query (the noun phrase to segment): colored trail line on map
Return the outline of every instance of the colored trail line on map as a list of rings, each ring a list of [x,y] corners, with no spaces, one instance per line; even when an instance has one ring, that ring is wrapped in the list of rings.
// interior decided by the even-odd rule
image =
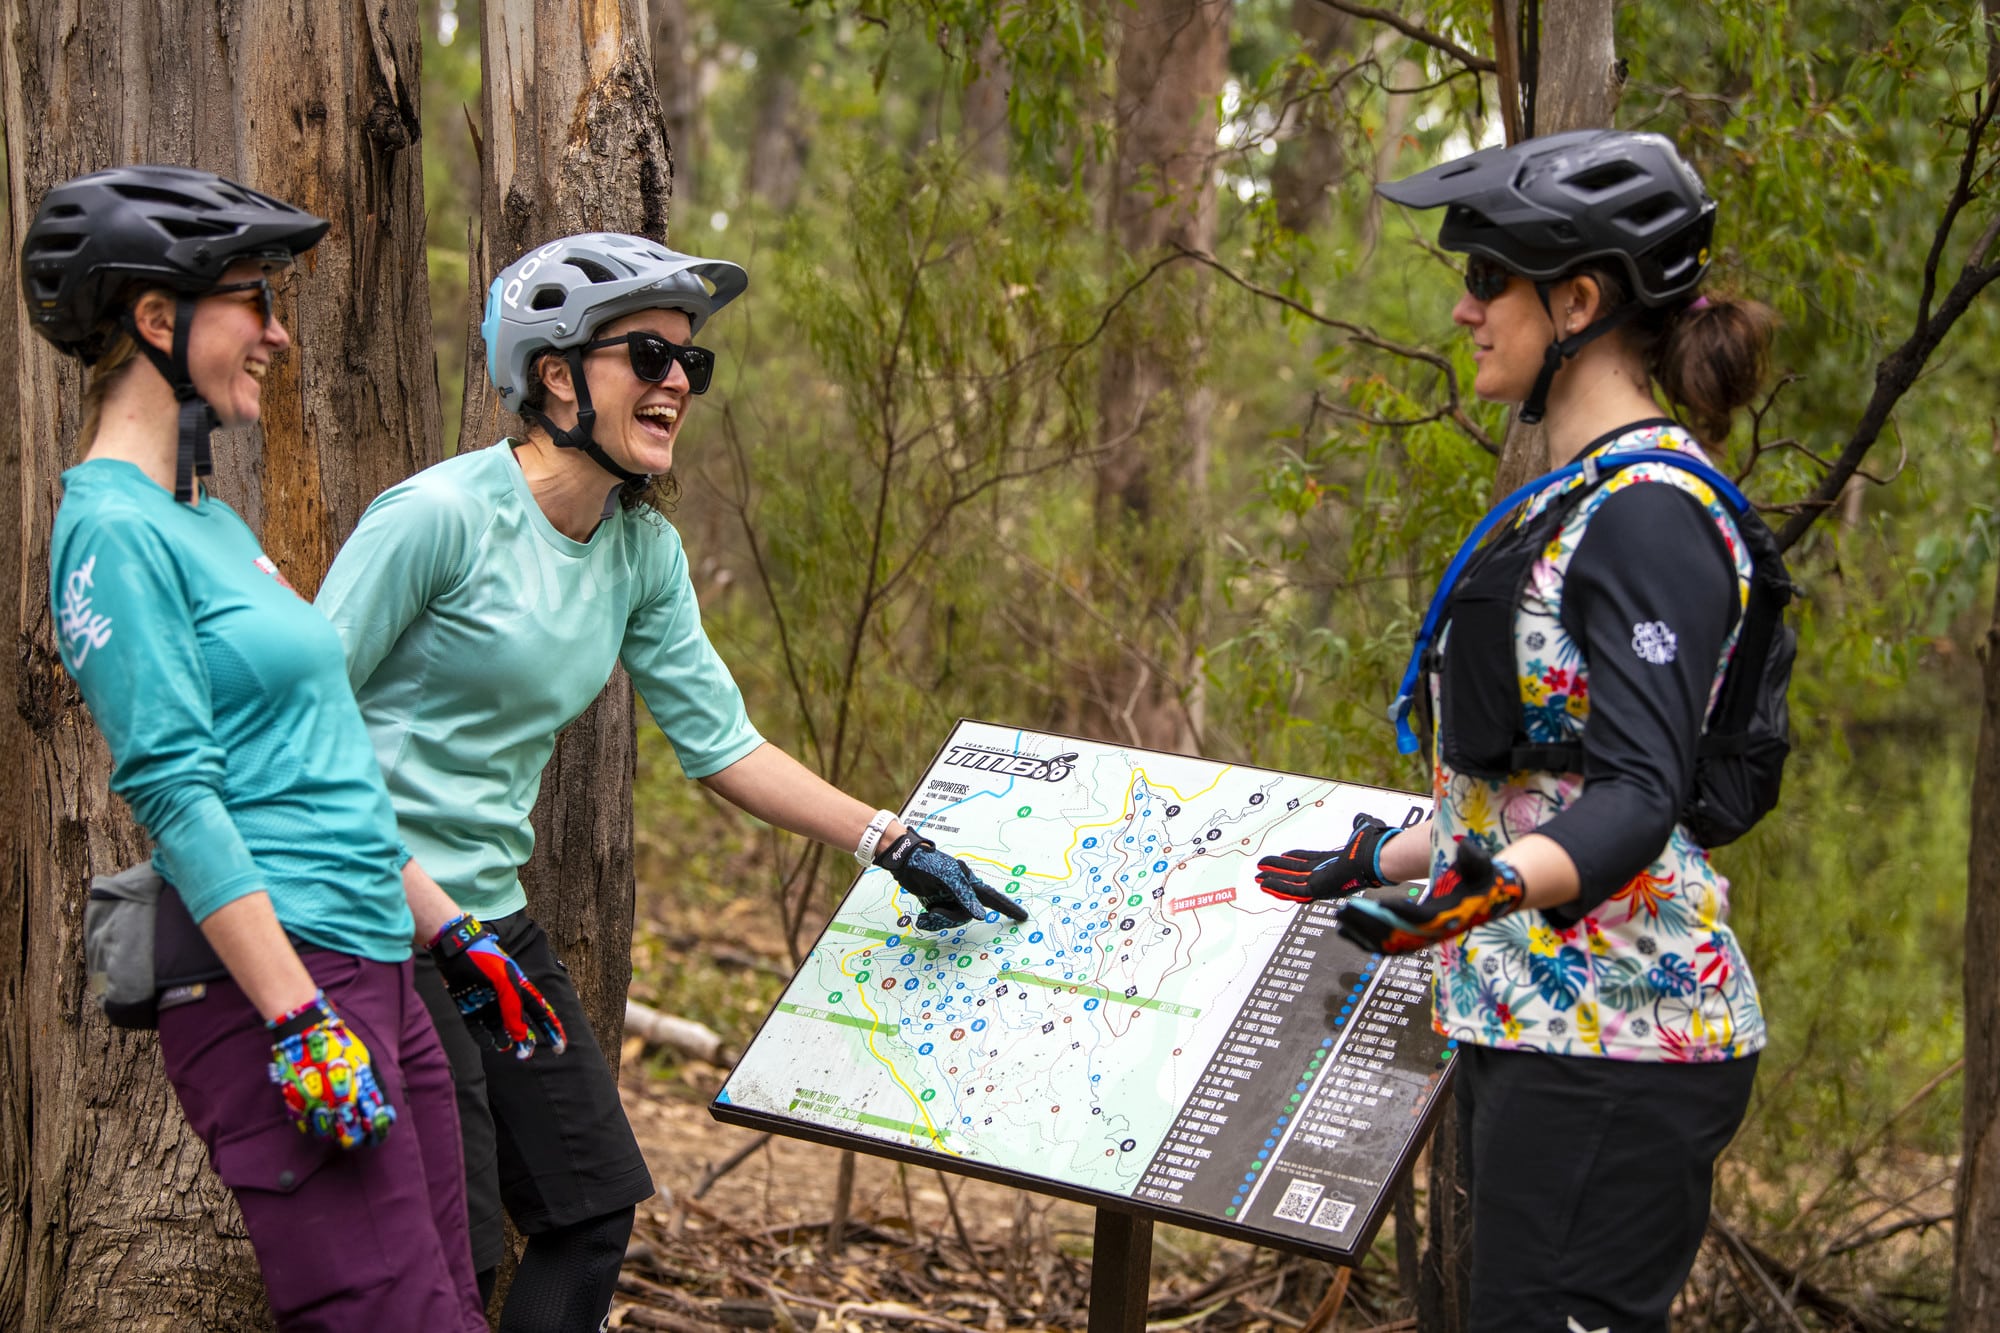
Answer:
[[[899,1088],[905,1093],[924,1120],[923,1128],[912,1127],[913,1131],[927,1137],[938,1150],[956,1156],[963,1156],[960,1152],[944,1143],[944,1134],[931,1120],[923,1098],[906,1082],[891,1060],[875,1047],[875,1036],[878,1031],[894,1032],[900,1041],[900,1030],[896,1025],[883,1023],[870,1001],[865,987],[857,986],[854,993],[874,1022],[867,1024],[867,1050],[884,1068]],[[838,966],[841,975],[853,978],[849,963],[867,949],[852,951],[840,959]]]
[[[779,1003],[778,1010],[805,1018],[815,1019],[872,1032],[892,1033],[898,1030],[894,1026],[879,1022],[873,1022],[828,1009],[784,1003]]]
[[[1048,978],[1025,972],[1009,970],[1000,974],[1004,978],[1057,991],[1081,995],[1140,1008],[1152,1009],[1184,1017],[1197,1018],[1201,1013],[1200,1009],[1146,997],[1130,997],[1122,992],[1098,986]]]

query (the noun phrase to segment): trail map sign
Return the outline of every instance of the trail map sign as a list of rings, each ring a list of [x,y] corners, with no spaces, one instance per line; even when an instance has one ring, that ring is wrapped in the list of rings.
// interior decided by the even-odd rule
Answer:
[[[1452,1051],[1431,1029],[1426,960],[1371,957],[1336,936],[1330,905],[1292,906],[1255,888],[1254,863],[1272,851],[1341,845],[1362,811],[1397,824],[1422,818],[1429,801],[1404,793],[961,720],[900,814],[1025,906],[1030,920],[1017,925],[998,916],[938,935],[913,929],[914,901],[882,870],[863,872],[710,1108],[718,1118],[1159,1217],[1164,1220],[1351,1261],[1372,1236],[1397,1177],[1419,1145]]]

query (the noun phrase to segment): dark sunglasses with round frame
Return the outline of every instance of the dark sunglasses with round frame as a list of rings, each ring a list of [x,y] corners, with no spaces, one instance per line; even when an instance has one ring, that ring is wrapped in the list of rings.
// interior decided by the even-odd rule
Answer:
[[[1468,256],[1464,277],[1465,290],[1478,301],[1489,302],[1501,295],[1515,275],[1502,264],[1485,255],[1473,254]]]
[[[688,380],[688,392],[701,395],[709,387],[716,361],[715,352],[698,346],[677,344],[651,332],[636,331],[621,335],[589,342],[581,350],[588,352],[622,345],[626,347],[632,372],[640,379],[654,383],[665,382],[676,360],[682,365]]]

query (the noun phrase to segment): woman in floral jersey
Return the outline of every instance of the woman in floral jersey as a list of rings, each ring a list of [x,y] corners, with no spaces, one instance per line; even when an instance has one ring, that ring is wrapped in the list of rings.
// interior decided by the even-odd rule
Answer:
[[[1765,1031],[1755,984],[1727,922],[1728,886],[1681,823],[1704,721],[1731,659],[1753,571],[1731,512],[1701,479],[1668,465],[1640,462],[1610,474],[1554,481],[1498,527],[1455,584],[1430,675],[1436,816],[1407,836],[1370,821],[1339,851],[1267,859],[1258,882],[1288,898],[1345,897],[1367,887],[1430,876],[1422,899],[1349,899],[1340,909],[1343,934],[1383,953],[1434,948],[1436,1027],[1460,1044],[1456,1082],[1473,1212],[1473,1328],[1485,1330],[1662,1330],[1706,1228],[1713,1162],[1742,1121]],[[1472,337],[1480,397],[1519,405],[1523,421],[1545,419],[1551,466],[1643,450],[1680,450],[1700,459],[1758,387],[1772,317],[1762,306],[1701,297],[1715,206],[1668,141],[1656,135],[1587,130],[1489,149],[1381,189],[1394,202],[1447,209],[1439,245],[1468,255],[1466,290],[1452,314]],[[1693,429],[1661,413],[1655,383]],[[1541,769],[1535,754],[1568,757]]]

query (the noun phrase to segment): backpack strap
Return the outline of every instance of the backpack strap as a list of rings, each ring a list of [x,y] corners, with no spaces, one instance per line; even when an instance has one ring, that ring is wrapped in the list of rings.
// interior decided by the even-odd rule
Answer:
[[[1592,455],[1537,478],[1503,498],[1478,523],[1450,561],[1422,621],[1389,715],[1397,731],[1398,752],[1415,755],[1421,745],[1409,721],[1421,675],[1424,655],[1434,639],[1458,578],[1488,535],[1523,502],[1582,476],[1581,490],[1593,489],[1615,472],[1637,463],[1661,463],[1698,477],[1716,491],[1739,519],[1749,510],[1749,501],[1735,484],[1707,464],[1680,451],[1653,449],[1604,456]],[[1568,747],[1521,747],[1516,756],[1530,751],[1563,749]]]

